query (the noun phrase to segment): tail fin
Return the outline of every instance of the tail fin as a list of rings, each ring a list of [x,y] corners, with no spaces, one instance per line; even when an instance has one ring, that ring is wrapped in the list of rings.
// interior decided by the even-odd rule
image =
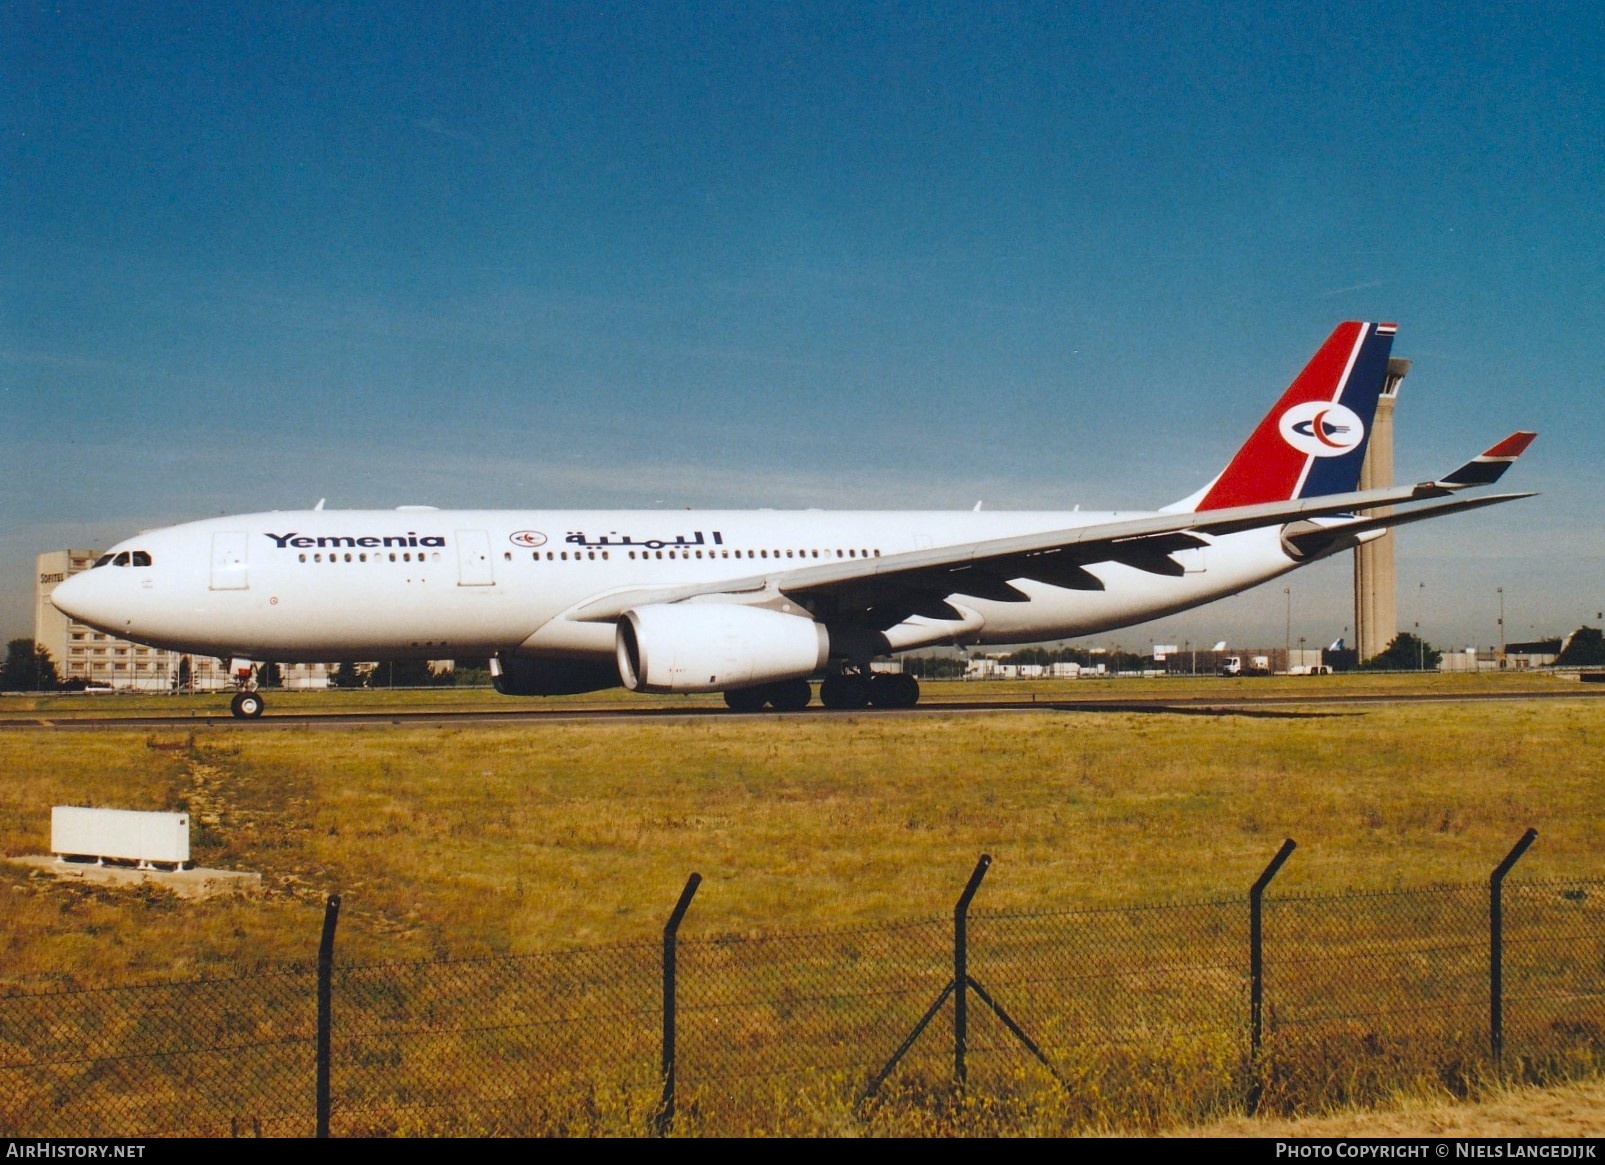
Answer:
[[[1375,410],[1383,385],[1396,324],[1348,321],[1339,325],[1225,468],[1200,494],[1171,508],[1197,511],[1350,492],[1357,488]]]

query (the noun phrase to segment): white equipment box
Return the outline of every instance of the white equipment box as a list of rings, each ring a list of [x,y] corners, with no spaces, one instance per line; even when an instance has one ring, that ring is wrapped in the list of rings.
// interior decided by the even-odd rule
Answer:
[[[55,806],[52,810],[52,851],[59,860],[93,858],[98,864],[107,861],[134,862],[144,870],[159,864],[177,869],[185,868],[190,860],[188,814]]]

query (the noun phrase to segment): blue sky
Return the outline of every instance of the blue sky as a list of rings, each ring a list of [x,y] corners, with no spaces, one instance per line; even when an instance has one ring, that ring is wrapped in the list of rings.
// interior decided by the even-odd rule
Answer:
[[[1600,356],[1605,352],[1605,16],[1597,5],[521,4],[102,5],[17,3],[0,11],[0,634],[31,634],[33,556],[46,548],[105,545],[140,528],[225,512],[310,506],[650,506],[1148,508],[1182,497],[1216,472],[1339,319],[1397,319],[1396,353],[1415,361],[1398,409],[1400,477],[1436,475],[1517,427],[1542,435],[1508,482],[1542,497],[1401,532],[1401,619],[1444,647],[1493,642],[1501,585],[1512,639],[1572,629],[1605,606]],[[1106,640],[1281,642],[1287,602],[1279,585]],[[1327,642],[1350,624],[1346,558],[1292,575],[1294,635]]]

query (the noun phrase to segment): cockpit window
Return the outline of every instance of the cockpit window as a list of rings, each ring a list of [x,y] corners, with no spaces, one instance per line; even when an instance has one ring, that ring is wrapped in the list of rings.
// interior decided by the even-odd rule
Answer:
[[[123,567],[129,566],[138,567],[148,567],[152,565],[151,555],[145,551],[124,551],[115,554],[109,553],[103,555],[94,562],[92,568],[108,565]]]

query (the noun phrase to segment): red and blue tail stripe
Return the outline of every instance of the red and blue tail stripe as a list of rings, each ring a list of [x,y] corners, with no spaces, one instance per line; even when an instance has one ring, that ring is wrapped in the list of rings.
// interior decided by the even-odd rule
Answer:
[[[1229,463],[1228,467],[1205,491],[1196,508],[1200,511],[1350,492],[1356,489],[1379,396],[1383,387],[1396,324],[1349,321],[1339,325]]]

